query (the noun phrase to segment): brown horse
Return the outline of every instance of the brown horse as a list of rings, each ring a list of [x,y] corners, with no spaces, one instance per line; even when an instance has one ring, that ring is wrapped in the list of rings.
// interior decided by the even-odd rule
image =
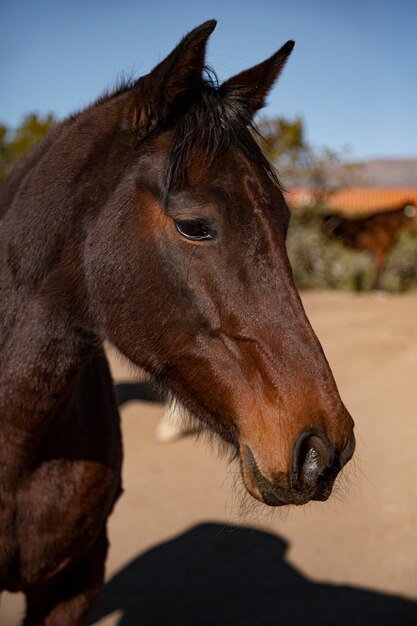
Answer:
[[[328,499],[336,474],[354,452],[353,421],[343,405],[323,351],[307,319],[292,278],[285,247],[289,213],[273,171],[254,138],[252,119],[281,71],[294,45],[291,41],[265,61],[219,85],[204,70],[206,42],[216,23],[212,20],[193,30],[151,73],[105,97],[56,128],[16,169],[1,191],[3,218],[0,229],[1,345],[0,438],[0,588],[23,591],[27,597],[26,624],[81,625],[101,587],[106,549],[106,520],[120,492],[121,447],[118,414],[102,343],[106,337],[127,357],[162,382],[194,415],[231,445],[240,461],[244,482],[251,495],[272,506]]]
[[[381,274],[388,255],[395,243],[400,231],[406,229],[412,232],[416,227],[416,207],[411,203],[406,203],[390,211],[379,212],[365,218],[357,219],[350,219],[335,215],[327,216],[325,220],[326,228],[346,246],[350,248],[369,252],[373,255],[374,263],[374,275],[372,289],[379,289]]]

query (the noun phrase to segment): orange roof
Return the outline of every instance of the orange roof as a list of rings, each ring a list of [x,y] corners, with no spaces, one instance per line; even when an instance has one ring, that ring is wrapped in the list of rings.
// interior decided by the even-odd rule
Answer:
[[[286,198],[289,204],[296,208],[305,208],[312,207],[318,200],[323,199],[323,203],[331,210],[337,213],[349,215],[364,215],[371,214],[382,211],[387,211],[398,208],[403,204],[411,203],[417,206],[417,187],[397,188],[364,188],[347,188],[341,189],[326,195],[324,190],[309,188],[295,188],[291,190],[286,194]]]

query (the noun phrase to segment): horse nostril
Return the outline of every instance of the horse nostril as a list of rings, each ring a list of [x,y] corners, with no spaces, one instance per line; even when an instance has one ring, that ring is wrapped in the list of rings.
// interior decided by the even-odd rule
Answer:
[[[334,463],[335,454],[333,446],[324,435],[320,435],[304,433],[295,444],[293,454],[292,481],[293,487],[298,490],[306,489],[315,487],[320,479],[324,474]]]

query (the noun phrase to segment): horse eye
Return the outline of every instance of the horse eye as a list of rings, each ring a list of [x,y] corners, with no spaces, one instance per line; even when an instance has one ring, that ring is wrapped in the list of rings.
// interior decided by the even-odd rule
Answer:
[[[215,239],[217,234],[210,224],[202,219],[190,219],[186,220],[180,219],[175,221],[175,225],[178,232],[184,237],[190,240],[197,241],[206,241]]]

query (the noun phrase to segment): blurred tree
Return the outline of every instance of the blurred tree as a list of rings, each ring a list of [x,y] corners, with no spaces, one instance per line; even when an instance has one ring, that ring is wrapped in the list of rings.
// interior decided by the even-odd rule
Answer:
[[[41,117],[34,113],[30,113],[25,117],[20,125],[13,131],[4,125],[0,125],[0,184],[4,181],[15,163],[52,129],[57,124],[54,118],[51,114]]]
[[[285,188],[298,187],[308,187],[316,192],[316,205],[323,204],[328,194],[341,187],[356,185],[364,182],[361,176],[360,166],[347,164],[345,154],[326,148],[315,150],[306,142],[303,120],[299,118],[288,120],[282,117],[274,118],[261,118],[258,124],[258,128],[261,136],[260,141],[264,150],[278,171],[281,180]]]
[[[303,153],[307,148],[307,144],[304,137],[304,130],[301,118],[297,118],[293,121],[289,121],[282,117],[270,118],[263,117],[257,126],[266,143],[266,148],[269,156],[272,161],[280,160],[284,156],[289,159],[297,159],[301,157]]]
[[[9,166],[11,160],[9,146],[7,138],[8,131],[7,127],[1,124],[0,127],[0,185],[6,177],[8,172]]]

